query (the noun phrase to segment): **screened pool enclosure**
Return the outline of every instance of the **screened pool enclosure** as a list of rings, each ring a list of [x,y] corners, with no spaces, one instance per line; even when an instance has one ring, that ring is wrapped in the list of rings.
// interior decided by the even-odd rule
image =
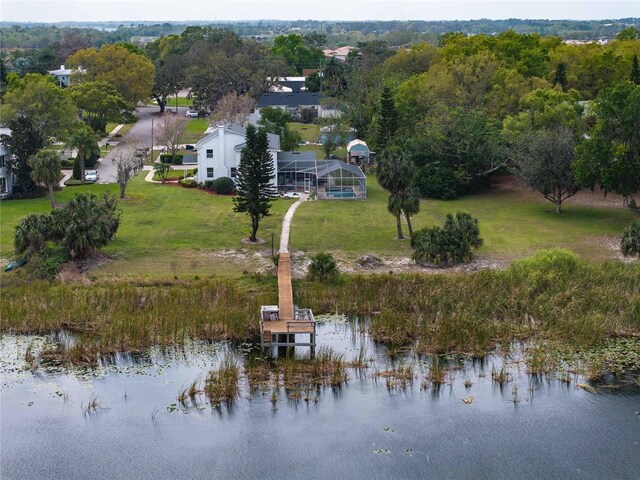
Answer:
[[[283,191],[299,191],[309,193],[315,192],[318,199],[361,199],[366,198],[366,178],[360,167],[337,160],[316,160],[314,152],[278,152],[277,173],[278,190]]]

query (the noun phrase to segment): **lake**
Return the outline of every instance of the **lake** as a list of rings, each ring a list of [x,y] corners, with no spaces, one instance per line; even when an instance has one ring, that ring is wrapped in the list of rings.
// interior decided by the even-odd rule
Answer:
[[[97,369],[25,368],[24,355],[29,344],[37,347],[48,340],[41,337],[3,335],[1,342],[0,372],[3,380],[0,395],[1,479],[153,479],[202,478],[235,479],[330,478],[405,479],[530,479],[640,479],[640,394],[637,389],[587,391],[577,386],[586,381],[577,375],[544,377],[528,375],[518,350],[479,359],[449,357],[440,361],[446,372],[441,386],[429,381],[432,359],[403,351],[391,352],[368,337],[364,323],[337,317],[319,324],[317,342],[350,360],[367,354],[367,368],[348,368],[348,381],[335,389],[328,385],[295,396],[276,383],[251,394],[245,377],[240,376],[240,395],[232,404],[214,408],[203,394],[183,405],[176,398],[194,381],[204,382],[208,371],[218,366],[223,358],[233,358],[240,366],[256,353],[252,345],[196,342],[174,350],[153,349],[143,356],[117,355]],[[400,366],[412,368],[412,382],[399,382],[393,373]],[[495,372],[505,373],[503,385],[496,381]]]

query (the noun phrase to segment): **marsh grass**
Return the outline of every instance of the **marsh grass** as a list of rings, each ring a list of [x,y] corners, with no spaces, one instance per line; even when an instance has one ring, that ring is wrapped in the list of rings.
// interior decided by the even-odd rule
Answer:
[[[601,344],[611,336],[640,335],[640,266],[618,262],[593,264],[582,261],[574,254],[565,250],[540,251],[532,258],[515,262],[505,270],[485,270],[464,274],[345,276],[341,282],[332,286],[306,281],[296,281],[294,287],[297,303],[311,307],[315,312],[340,311],[349,314],[372,314],[368,332],[377,340],[399,346],[416,343],[422,353],[437,354],[454,352],[481,355],[489,351],[499,342],[506,343],[534,338],[540,342],[551,340],[577,348]],[[539,359],[532,359],[531,369],[536,372],[544,362],[543,351]]]
[[[238,396],[239,389],[238,384],[240,369],[238,365],[234,359],[230,357],[225,357],[222,362],[221,366],[216,370],[210,370],[205,381],[204,391],[213,407],[219,407],[223,405],[230,407]]]
[[[92,394],[89,399],[87,403],[81,403],[81,409],[84,417],[95,414],[109,409],[103,405],[100,399],[96,394]]]
[[[105,283],[85,285],[70,285],[42,282],[36,282],[28,286],[10,288],[0,300],[3,317],[2,330],[26,334],[30,333],[41,334],[65,330],[74,335],[74,344],[59,344],[43,351],[40,358],[51,363],[69,363],[77,365],[96,366],[104,355],[117,352],[141,352],[152,346],[181,345],[191,339],[225,340],[245,340],[257,334],[259,325],[255,319],[260,305],[273,303],[276,296],[271,280],[241,280],[234,282],[230,280],[210,279],[187,281],[138,283]]]

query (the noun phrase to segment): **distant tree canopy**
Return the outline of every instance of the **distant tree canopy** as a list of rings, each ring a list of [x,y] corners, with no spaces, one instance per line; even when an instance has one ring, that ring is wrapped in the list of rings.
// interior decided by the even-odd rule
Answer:
[[[324,59],[324,55],[322,51],[319,47],[324,43],[321,37],[317,36],[304,36],[296,34],[291,34],[276,37],[272,49],[273,54],[284,57],[290,69],[290,73],[296,75],[300,75],[303,69],[316,69],[322,66]]]
[[[121,45],[104,45],[98,50],[92,48],[80,50],[69,57],[67,61],[68,66],[74,68],[82,67],[86,72],[73,77],[80,82],[93,82],[100,81],[108,83],[115,87],[123,98],[134,106],[139,102],[148,100],[154,84],[154,65],[146,56],[137,52],[133,54],[129,47]]]

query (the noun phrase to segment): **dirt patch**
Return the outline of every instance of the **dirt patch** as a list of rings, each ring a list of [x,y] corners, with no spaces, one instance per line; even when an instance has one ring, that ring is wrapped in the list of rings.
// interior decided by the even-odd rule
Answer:
[[[266,240],[261,238],[257,238],[255,242],[253,242],[248,238],[242,238],[241,241],[243,244],[252,245],[264,245],[266,242]]]
[[[596,241],[602,245],[610,251],[615,259],[628,264],[634,263],[638,263],[640,259],[636,257],[626,257],[622,254],[620,246],[620,237],[611,237],[605,236],[603,237],[596,237]]]
[[[626,208],[623,204],[623,197],[616,194],[610,193],[605,196],[604,192],[598,188],[592,191],[587,189],[579,192],[565,201],[566,204],[573,205],[578,205],[590,207],[609,208]],[[489,191],[501,191],[517,193],[521,197],[528,200],[537,200],[541,202],[546,202],[541,194],[532,189],[528,188],[523,182],[516,177],[508,175],[495,177],[495,183],[490,187]]]
[[[95,268],[113,261],[113,257],[102,252],[98,252],[86,258],[65,264],[66,265],[74,264],[76,269],[78,273],[84,273]],[[67,268],[71,269],[74,268],[70,266]]]

